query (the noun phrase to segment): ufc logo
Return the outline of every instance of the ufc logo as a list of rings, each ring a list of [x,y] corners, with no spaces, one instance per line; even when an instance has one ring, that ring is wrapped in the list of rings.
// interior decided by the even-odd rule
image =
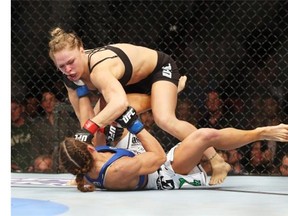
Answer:
[[[169,78],[172,78],[172,70],[171,72],[172,68],[170,63],[169,62],[168,66],[163,66],[162,69],[162,75]]]
[[[134,109],[130,109],[124,116],[123,114],[123,118],[122,118],[124,123],[128,123],[131,118],[131,116],[137,115],[136,114],[134,111]]]
[[[75,139],[80,141],[85,142],[87,141],[88,135],[82,134],[76,134],[75,137]]]
[[[109,132],[108,131],[108,136],[110,139],[111,137],[113,141],[114,140],[116,131],[116,128],[112,126],[111,125]]]

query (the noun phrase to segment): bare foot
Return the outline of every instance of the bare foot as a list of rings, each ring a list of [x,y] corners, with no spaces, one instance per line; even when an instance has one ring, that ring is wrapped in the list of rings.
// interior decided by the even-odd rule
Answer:
[[[71,179],[73,180],[69,180],[66,184],[66,185],[71,186],[76,186],[77,184],[75,179]]]
[[[209,185],[215,185],[223,183],[223,182],[227,176],[228,172],[231,170],[231,166],[227,163],[224,160],[221,156],[217,154],[214,158],[210,160],[212,167],[212,174],[209,183]]]
[[[287,142],[288,140],[288,125],[286,124],[278,124],[280,125],[273,126],[269,126],[257,128],[257,129],[262,130],[261,135],[261,139],[266,140],[270,140],[282,142]]]
[[[181,76],[178,82],[178,86],[177,93],[181,92],[185,87],[187,79],[187,76],[183,75],[185,76]]]

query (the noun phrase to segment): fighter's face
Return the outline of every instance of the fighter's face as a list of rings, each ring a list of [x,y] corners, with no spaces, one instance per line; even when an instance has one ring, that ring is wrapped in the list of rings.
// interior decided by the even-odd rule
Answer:
[[[66,75],[68,79],[72,81],[76,81],[79,80],[84,71],[84,64],[82,60],[82,53],[81,49],[76,48],[74,49],[64,49],[54,54],[54,62],[57,67],[62,73]]]

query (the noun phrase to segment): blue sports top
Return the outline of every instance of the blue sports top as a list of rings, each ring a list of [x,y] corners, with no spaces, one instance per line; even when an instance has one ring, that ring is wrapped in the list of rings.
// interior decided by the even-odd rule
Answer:
[[[126,149],[112,147],[110,146],[99,146],[94,149],[98,152],[110,152],[115,154],[102,166],[102,167],[99,173],[99,175],[97,179],[94,179],[88,176],[88,174],[85,175],[86,180],[95,185],[95,187],[103,189],[105,189],[103,182],[104,182],[105,174],[108,167],[115,161],[123,156],[134,157],[135,155],[134,153]],[[141,175],[136,189],[139,189],[143,184],[145,180],[145,175]]]

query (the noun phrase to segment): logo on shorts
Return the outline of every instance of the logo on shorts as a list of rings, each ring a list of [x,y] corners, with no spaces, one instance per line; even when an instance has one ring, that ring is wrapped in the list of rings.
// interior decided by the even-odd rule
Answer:
[[[135,136],[133,136],[131,140],[132,142],[132,144],[138,144],[139,143],[139,139]]]
[[[162,69],[162,75],[169,78],[172,78],[172,68],[170,63],[169,62],[167,66],[163,66]]]

